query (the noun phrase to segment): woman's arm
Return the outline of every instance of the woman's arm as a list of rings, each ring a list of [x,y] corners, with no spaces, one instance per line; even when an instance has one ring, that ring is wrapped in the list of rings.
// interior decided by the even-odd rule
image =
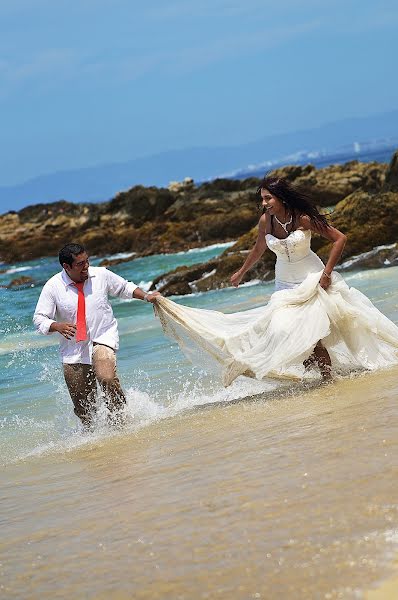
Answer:
[[[320,280],[320,284],[323,289],[327,289],[331,282],[331,273],[341,257],[347,239],[346,235],[337,229],[331,226],[321,227],[313,224],[308,216],[305,215],[300,218],[300,224],[303,229],[310,229],[333,243],[330,251],[328,259],[325,266],[323,274]]]
[[[262,215],[259,221],[258,234],[257,240],[255,245],[250,252],[241,268],[235,273],[231,276],[230,280],[233,286],[238,287],[242,279],[247,271],[253,267],[255,263],[259,260],[264,253],[267,247],[265,239],[266,231],[266,221],[267,215]]]

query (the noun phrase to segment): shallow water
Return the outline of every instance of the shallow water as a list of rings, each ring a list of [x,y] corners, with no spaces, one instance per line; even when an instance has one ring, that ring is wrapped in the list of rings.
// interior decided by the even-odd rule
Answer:
[[[386,372],[359,376],[326,386],[284,395],[275,392],[240,401],[202,406],[150,424],[146,427],[92,440],[68,450],[59,450],[6,467],[1,474],[2,503],[2,588],[7,598],[66,597],[103,598],[359,598],[361,591],[388,573],[388,566],[397,549],[398,368]]]
[[[40,287],[20,292],[0,291],[3,299],[9,299],[0,350],[1,381],[0,454],[1,458],[0,587],[5,598],[222,598],[310,599],[358,598],[389,576],[398,550],[398,435],[398,369],[340,379],[327,386],[261,382],[240,378],[227,390],[216,381],[191,367],[173,344],[164,338],[148,304],[114,301],[121,334],[119,369],[128,398],[129,425],[120,433],[106,428],[106,415],[100,412],[97,429],[93,435],[82,435],[62,380],[55,337],[40,337],[32,332],[30,319]],[[398,322],[397,268],[348,274],[346,281],[365,292],[386,315]],[[272,290],[271,283],[194,295],[177,300],[189,305],[240,311],[266,302]],[[125,263],[123,274],[132,279],[150,281],[155,270],[148,259],[146,264]],[[45,261],[45,274],[57,265]]]

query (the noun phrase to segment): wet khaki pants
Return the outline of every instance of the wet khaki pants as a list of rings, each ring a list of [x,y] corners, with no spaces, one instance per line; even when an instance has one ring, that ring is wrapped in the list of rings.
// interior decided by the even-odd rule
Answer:
[[[74,405],[74,412],[80,419],[85,427],[89,427],[92,423],[96,410],[96,383],[98,382],[103,392],[106,404],[111,414],[117,414],[124,408],[126,400],[117,375],[116,366],[116,354],[114,350],[107,346],[99,344],[94,344],[92,356],[92,365],[79,363],[75,364],[63,364],[64,376],[70,395]]]

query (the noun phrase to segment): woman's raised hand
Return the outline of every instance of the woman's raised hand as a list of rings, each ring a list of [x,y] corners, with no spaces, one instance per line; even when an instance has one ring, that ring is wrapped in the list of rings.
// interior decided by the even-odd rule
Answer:
[[[231,284],[235,287],[238,287],[243,277],[243,274],[239,271],[238,271],[232,275],[230,279]]]
[[[319,283],[321,287],[325,290],[327,290],[331,283],[331,277],[323,273],[320,279]]]

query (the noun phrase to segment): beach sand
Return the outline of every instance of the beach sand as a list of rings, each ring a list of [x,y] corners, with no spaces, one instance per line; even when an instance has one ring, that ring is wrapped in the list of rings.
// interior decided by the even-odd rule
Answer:
[[[396,598],[396,579],[390,580],[397,549],[398,369],[340,380],[330,385],[276,395],[264,395],[235,402],[202,406],[139,428],[111,435],[83,438],[68,447],[54,447],[39,455],[8,465],[0,475],[2,495],[2,531],[1,590],[4,598],[54,598],[217,599],[279,598],[297,600],[365,597],[371,600]]]
[[[394,570],[396,571],[396,575],[389,579],[383,582],[377,587],[375,589],[369,590],[366,594],[366,600],[398,600],[398,557],[394,565]]]

